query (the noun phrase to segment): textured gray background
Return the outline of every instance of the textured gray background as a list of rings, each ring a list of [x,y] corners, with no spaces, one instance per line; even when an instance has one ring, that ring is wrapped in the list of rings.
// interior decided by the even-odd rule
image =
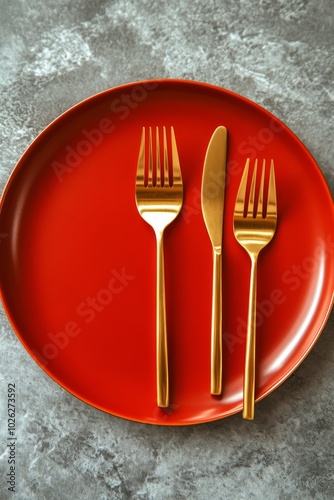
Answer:
[[[171,0],[164,2],[117,0],[43,0],[0,0],[0,186],[1,190],[20,156],[38,133],[62,112],[86,97],[115,85],[142,79],[171,77],[203,81],[233,90],[263,105],[281,119],[297,134],[317,160],[333,193],[334,189],[333,146],[334,115],[333,64],[334,30],[334,9],[332,0],[252,1],[240,0]],[[306,360],[278,390],[257,405],[254,423],[243,421],[240,414],[214,423],[184,428],[162,428],[125,421],[102,413],[72,397],[49,378],[28,355],[14,334],[1,308],[0,315],[0,498],[39,499],[128,499],[250,499],[326,499],[333,498],[333,409],[334,383],[333,314],[320,339]],[[15,381],[17,388],[17,493],[11,496],[6,490],[7,454],[6,445],[6,386]]]

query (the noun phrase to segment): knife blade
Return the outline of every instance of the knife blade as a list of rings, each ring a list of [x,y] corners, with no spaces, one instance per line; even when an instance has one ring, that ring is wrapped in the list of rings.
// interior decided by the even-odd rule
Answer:
[[[201,195],[202,213],[212,246],[213,254],[213,273],[212,296],[211,331],[211,395],[220,395],[222,392],[222,245],[226,171],[227,135],[227,131],[225,127],[219,125],[213,133],[207,148],[204,164],[203,171]]]

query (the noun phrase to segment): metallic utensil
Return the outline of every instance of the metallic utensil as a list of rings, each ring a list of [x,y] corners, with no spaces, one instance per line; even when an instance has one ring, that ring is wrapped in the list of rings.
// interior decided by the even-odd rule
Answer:
[[[204,165],[201,196],[202,204],[202,211],[207,230],[212,244],[213,252],[213,277],[212,300],[211,339],[211,395],[218,395],[222,393],[222,246],[223,224],[226,166],[227,136],[227,132],[225,127],[219,126],[214,132],[209,143],[206,154]]]
[[[234,233],[237,240],[250,256],[251,262],[251,267],[249,301],[247,328],[244,382],[244,405],[242,414],[244,419],[252,420],[254,416],[255,380],[256,323],[256,300],[257,278],[257,261],[259,253],[272,239],[275,233],[277,222],[277,208],[274,165],[273,159],[271,162],[267,199],[265,204],[264,195],[265,165],[265,159],[263,163],[260,184],[257,198],[256,193],[256,185],[258,160],[255,160],[254,169],[248,199],[246,197],[248,173],[250,161],[247,159],[236,200],[234,215]]]
[[[162,159],[161,157],[159,128],[156,126],[155,143],[155,148],[153,148],[152,128],[149,127],[148,147],[145,146],[145,126],[142,133],[138,160],[136,180],[136,200],[138,211],[145,221],[152,226],[156,236],[157,252],[156,279],[156,359],[157,393],[157,403],[159,407],[169,407],[169,387],[166,316],[163,241],[164,229],[176,218],[180,211],[183,203],[183,185],[174,130],[171,126],[171,146],[167,141],[166,130],[163,126],[162,139]],[[170,172],[168,161],[168,152],[171,148],[172,172]],[[148,160],[145,160],[145,149],[148,149]],[[153,156],[153,149],[156,150]]]

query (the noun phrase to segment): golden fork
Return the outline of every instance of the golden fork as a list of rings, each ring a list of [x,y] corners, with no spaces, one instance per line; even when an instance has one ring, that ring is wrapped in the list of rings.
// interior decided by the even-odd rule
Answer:
[[[261,179],[258,193],[257,208],[255,198],[258,161],[256,159],[249,193],[248,204],[246,199],[247,183],[250,161],[247,159],[236,200],[234,215],[234,233],[237,240],[250,256],[251,262],[249,301],[247,328],[244,382],[244,390],[243,419],[254,420],[255,372],[256,316],[257,261],[260,252],[272,239],[275,233],[277,222],[277,210],[274,163],[271,159],[267,200],[265,204],[264,197],[265,159],[263,162]]]
[[[157,387],[157,403],[159,407],[169,407],[169,385],[168,364],[165,289],[163,241],[164,230],[177,216],[181,209],[183,201],[183,185],[174,130],[171,126],[171,147],[172,173],[169,168],[167,135],[165,126],[163,128],[162,139],[163,161],[161,157],[159,128],[156,126],[155,143],[155,155],[153,155],[153,147],[152,128],[149,126],[148,149],[148,161],[145,161],[145,127],[143,127],[137,168],[136,185],[136,200],[138,211],[145,221],[152,226],[156,236],[157,252],[156,277],[156,365]]]

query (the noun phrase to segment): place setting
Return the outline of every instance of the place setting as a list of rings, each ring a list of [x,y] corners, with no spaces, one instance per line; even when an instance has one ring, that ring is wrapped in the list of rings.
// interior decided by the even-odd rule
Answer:
[[[295,134],[266,109],[229,90],[199,82],[169,79],[136,82],[109,89],[81,102],[54,120],[30,145],[14,169],[2,195],[0,209],[0,282],[1,300],[11,325],[29,354],[56,383],[86,403],[112,415],[147,424],[166,425],[191,425],[221,419],[240,412],[243,419],[256,420],[256,404],[280,386],[301,364],[319,338],[333,304],[334,266],[333,201],[318,164]]]

